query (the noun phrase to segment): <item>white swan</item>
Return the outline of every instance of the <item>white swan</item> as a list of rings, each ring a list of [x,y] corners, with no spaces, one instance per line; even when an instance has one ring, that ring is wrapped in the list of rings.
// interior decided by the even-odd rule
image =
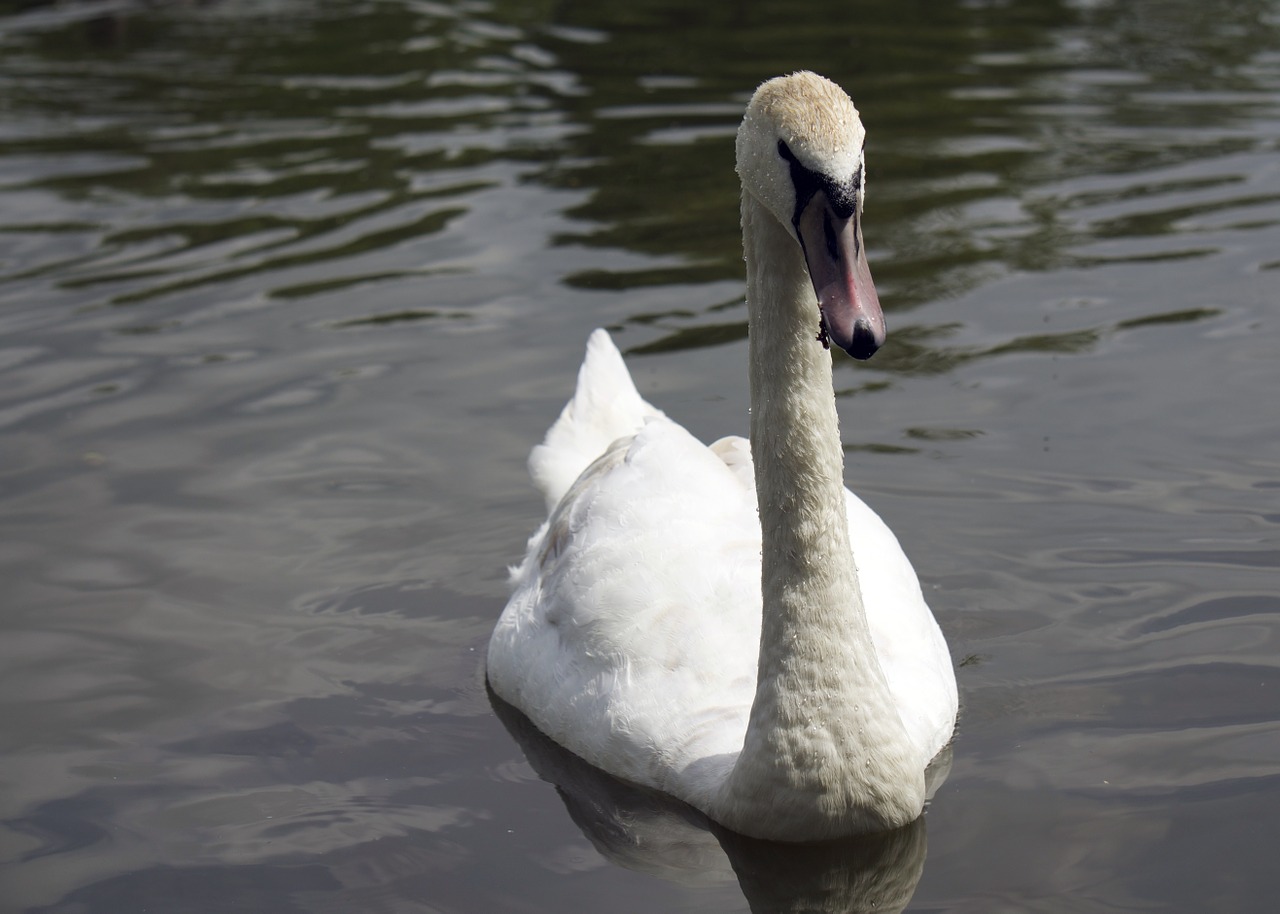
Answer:
[[[918,818],[926,798],[924,768],[951,738],[957,709],[956,685],[948,650],[908,560],[885,523],[842,484],[843,461],[827,340],[864,359],[883,341],[883,320],[861,242],[864,131],[855,107],[840,87],[809,72],[767,81],[754,94],[736,138],[749,315],[750,441],[729,437],[707,447],[640,398],[616,349],[603,329],[591,334],[574,397],[530,458],[530,471],[547,497],[551,517],[533,537],[489,646],[487,676],[496,694],[525,713],[540,730],[587,761],[618,777],[674,795],[735,832],[774,840],[811,841],[895,827]]]

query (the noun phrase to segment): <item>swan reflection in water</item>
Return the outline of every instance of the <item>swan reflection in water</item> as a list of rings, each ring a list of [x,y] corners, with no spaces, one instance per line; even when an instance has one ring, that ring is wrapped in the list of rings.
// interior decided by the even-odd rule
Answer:
[[[905,909],[922,875],[927,846],[924,816],[893,831],[818,843],[788,844],[745,837],[719,826],[697,810],[663,793],[622,782],[590,765],[547,738],[521,712],[488,690],[489,699],[497,716],[521,748],[537,776],[555,786],[572,819],[602,857],[625,868],[688,886],[711,886],[736,880],[754,914],[801,912],[894,914]],[[949,773],[951,755],[948,749],[927,770],[930,796]]]

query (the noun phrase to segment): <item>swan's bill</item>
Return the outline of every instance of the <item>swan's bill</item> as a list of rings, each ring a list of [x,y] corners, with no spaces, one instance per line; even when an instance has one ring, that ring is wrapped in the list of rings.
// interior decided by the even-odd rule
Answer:
[[[862,240],[859,214],[856,209],[843,216],[836,209],[847,210],[842,206],[833,206],[825,190],[821,189],[813,193],[796,220],[796,225],[821,313],[822,340],[833,342],[856,359],[868,359],[885,341],[884,317],[870,273]]]

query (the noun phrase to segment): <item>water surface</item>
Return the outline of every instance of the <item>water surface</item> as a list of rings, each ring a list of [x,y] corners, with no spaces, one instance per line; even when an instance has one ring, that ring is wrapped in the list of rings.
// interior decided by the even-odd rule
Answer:
[[[1280,458],[1274,390],[1280,389],[1280,8],[1273,2],[718,4],[275,2],[8,4],[0,23],[0,896],[10,911],[524,911],[577,910],[1257,911],[1270,907],[1280,826]],[[746,429],[745,319],[731,135],[756,83],[800,66],[832,76],[854,95],[869,129],[866,235],[891,340],[870,364],[836,364],[848,480],[891,524],[914,561],[956,658],[963,708],[949,776],[920,826],[889,838],[786,853],[713,832],[686,813],[596,778],[491,705],[483,684],[483,645],[506,597],[505,574],[543,513],[522,462],[567,397],[590,328],[611,327],[645,396],[706,440]]]

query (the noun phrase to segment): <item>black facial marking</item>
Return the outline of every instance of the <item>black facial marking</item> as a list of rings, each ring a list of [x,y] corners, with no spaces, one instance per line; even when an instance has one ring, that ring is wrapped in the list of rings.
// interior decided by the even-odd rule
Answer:
[[[825,242],[828,254],[832,260],[838,260],[839,256],[837,244],[837,235],[834,227],[832,223],[830,212],[823,212],[823,225]]]
[[[826,175],[812,171],[801,164],[783,140],[779,140],[777,148],[780,156],[789,163],[791,180],[796,191],[796,205],[792,220],[794,225],[798,226],[801,214],[815,193],[820,190],[824,191],[831,210],[840,218],[846,219],[853,215],[857,208],[858,195],[861,184],[861,165],[850,178],[839,182]]]

